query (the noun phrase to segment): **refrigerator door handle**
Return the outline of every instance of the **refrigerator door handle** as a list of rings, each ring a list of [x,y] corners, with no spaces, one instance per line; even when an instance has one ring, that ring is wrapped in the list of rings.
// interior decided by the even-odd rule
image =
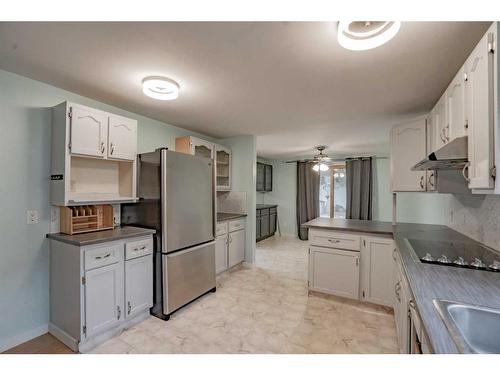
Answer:
[[[167,219],[166,221],[167,213],[167,185],[166,181],[167,175],[167,153],[165,149],[162,149],[160,158],[161,170],[161,230],[162,228],[161,240],[162,252],[165,253],[168,251],[167,246]]]

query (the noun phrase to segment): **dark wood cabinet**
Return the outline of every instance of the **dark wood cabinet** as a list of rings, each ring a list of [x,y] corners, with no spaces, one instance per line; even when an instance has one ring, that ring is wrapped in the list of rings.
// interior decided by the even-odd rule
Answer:
[[[278,207],[274,206],[269,207],[257,208],[256,213],[256,240],[257,242],[264,239],[274,235],[276,231],[277,227],[277,208]]]
[[[270,165],[258,162],[257,165],[257,177],[256,190],[259,192],[267,192],[272,191],[273,175],[273,169],[272,165]]]

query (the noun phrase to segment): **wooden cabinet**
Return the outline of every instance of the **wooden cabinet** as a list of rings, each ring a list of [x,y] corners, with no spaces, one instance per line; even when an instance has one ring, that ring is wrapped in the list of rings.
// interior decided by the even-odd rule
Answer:
[[[244,261],[245,241],[245,230],[237,230],[228,234],[228,267],[230,268]]]
[[[465,64],[466,79],[465,86],[466,120],[469,129],[468,146],[469,162],[468,173],[470,181],[469,187],[475,189],[490,189],[494,187],[494,182],[492,170],[494,163],[494,110],[496,106],[494,102],[494,71],[494,55],[492,51],[492,46],[496,37],[495,29],[490,29],[482,38],[469,57]]]
[[[85,292],[85,302],[84,306],[85,322],[85,334],[88,339],[111,328],[124,319],[123,302],[123,262],[113,264],[91,270],[85,272],[85,282],[84,286]]]
[[[69,108],[70,138],[69,148],[72,155],[88,156],[102,158],[106,157],[107,145],[107,124],[108,120],[106,114],[103,112],[86,107],[72,104]]]
[[[213,159],[214,157],[214,153],[215,145],[208,141],[196,137],[188,136],[176,138],[176,144],[175,151],[189,154],[208,158]]]
[[[424,117],[410,123],[394,127],[391,132],[391,166],[392,188],[392,192],[405,191],[426,191],[427,187],[427,177],[425,171],[411,171],[411,168],[418,162],[426,157],[426,121]]]
[[[109,159],[135,160],[137,150],[137,121],[120,116],[114,115],[109,115],[108,136],[108,144],[107,148],[108,152],[107,154]]]
[[[372,237],[363,237],[361,251],[361,299],[372,303],[393,307],[393,290],[392,286],[393,280],[393,270],[394,266],[393,255],[395,251],[395,245],[392,238]]]
[[[257,165],[257,179],[256,190],[259,192],[268,192],[272,191],[273,181],[273,169],[272,165],[262,163],[258,162]]]
[[[310,246],[309,253],[309,289],[315,291],[327,293],[353,299],[359,299],[359,264],[360,256],[359,252],[314,246]]]
[[[222,272],[244,261],[245,251],[245,219],[234,219],[229,221],[219,222],[217,225],[216,250],[215,261],[216,274]]]
[[[231,167],[232,169],[231,160],[231,150],[219,145],[215,145],[216,155],[216,169],[217,191],[226,191],[231,190]]]
[[[228,237],[227,233],[216,237],[215,258],[216,263],[215,268],[217,274],[224,271],[228,268],[228,245],[227,240],[228,242]]]
[[[147,234],[125,240],[119,240],[81,247],[52,239],[50,245],[50,315],[49,332],[73,350],[83,352],[87,351],[104,340],[120,333],[124,329],[149,316],[149,309],[153,304],[153,264],[152,259],[153,243],[152,234]]]
[[[131,259],[125,261],[125,313],[127,319],[131,318],[148,309],[153,306],[153,292],[152,288],[153,282],[153,266],[152,255],[151,254]]]
[[[61,206],[71,206],[104,203],[134,202],[136,198],[136,173],[135,162],[137,139],[137,124],[135,120],[125,118],[70,102],[64,102],[52,108],[52,130],[50,196],[51,204]],[[125,130],[125,124],[131,131]]]

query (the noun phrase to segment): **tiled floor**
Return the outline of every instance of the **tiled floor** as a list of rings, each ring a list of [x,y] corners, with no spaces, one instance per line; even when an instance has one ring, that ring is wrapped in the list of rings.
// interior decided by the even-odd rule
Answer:
[[[152,317],[94,349],[92,353],[396,353],[396,336],[393,315],[385,309],[350,301],[314,295],[307,296],[307,243],[291,238],[271,238],[257,244],[256,264],[252,267],[239,267],[219,276],[216,294],[207,295],[179,311],[167,322]]]

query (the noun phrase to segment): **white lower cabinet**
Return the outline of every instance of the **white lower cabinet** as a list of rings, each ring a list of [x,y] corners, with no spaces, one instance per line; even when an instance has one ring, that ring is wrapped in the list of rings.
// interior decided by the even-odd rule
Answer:
[[[333,294],[344,297],[356,299],[359,297],[359,252],[346,250],[333,249],[315,246],[311,246],[309,258],[309,289],[315,291]]]
[[[85,282],[84,286],[85,294],[85,331],[86,337],[92,337],[114,326],[123,319],[123,263],[116,263],[114,264],[91,270],[85,272]]]
[[[245,241],[245,230],[237,230],[229,233],[228,238],[228,267],[230,268],[237,264],[238,264],[244,261]]]
[[[395,249],[394,240],[389,238],[365,237],[363,243],[361,250],[361,262],[362,264],[361,277],[362,284],[361,289],[361,299],[373,303],[393,307],[392,276],[394,264],[392,257]]]
[[[216,261],[215,270],[216,268],[216,273],[220,273],[228,268],[228,264],[227,260],[228,254],[228,246],[227,242],[228,238],[227,234],[216,237],[215,256]]]
[[[50,315],[49,332],[73,350],[84,352],[119,333],[124,329],[147,317],[153,304],[153,263],[152,259],[153,241],[151,234],[143,235],[125,240],[119,240],[81,247],[52,239],[50,246]]]
[[[131,318],[139,313],[152,307],[153,303],[153,292],[152,287],[153,283],[152,254],[125,261],[125,301],[126,315],[127,319]]]
[[[216,249],[215,262],[216,273],[222,272],[244,261],[245,249],[245,220],[240,218],[241,219],[236,219],[217,223]]]

